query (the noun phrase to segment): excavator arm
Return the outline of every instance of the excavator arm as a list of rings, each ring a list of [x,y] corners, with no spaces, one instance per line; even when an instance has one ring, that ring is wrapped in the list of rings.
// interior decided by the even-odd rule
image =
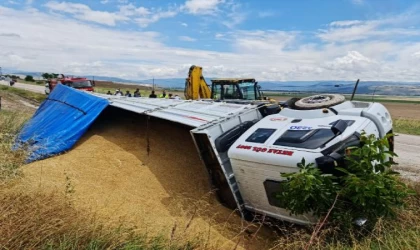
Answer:
[[[185,98],[188,100],[207,99],[211,98],[211,91],[204,78],[202,74],[202,67],[196,66],[194,65],[189,68],[188,78],[186,78],[184,94],[185,94]]]

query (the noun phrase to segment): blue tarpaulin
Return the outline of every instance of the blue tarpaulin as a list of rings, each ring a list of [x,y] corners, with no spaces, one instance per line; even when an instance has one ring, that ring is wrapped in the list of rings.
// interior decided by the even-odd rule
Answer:
[[[58,84],[39,108],[34,115],[23,128],[16,141],[15,148],[26,146],[30,153],[28,157],[27,162],[43,159],[68,150],[77,142],[99,115],[109,104],[107,100],[60,84]]]

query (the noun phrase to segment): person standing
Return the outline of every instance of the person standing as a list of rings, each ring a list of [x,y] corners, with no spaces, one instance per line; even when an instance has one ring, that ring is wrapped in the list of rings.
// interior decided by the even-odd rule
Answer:
[[[162,93],[159,97],[160,98],[166,98],[166,92],[164,89]]]
[[[157,97],[154,90],[152,90],[151,95],[150,93],[149,98],[157,98]]]
[[[141,97],[141,94],[138,87],[133,94],[134,97]]]

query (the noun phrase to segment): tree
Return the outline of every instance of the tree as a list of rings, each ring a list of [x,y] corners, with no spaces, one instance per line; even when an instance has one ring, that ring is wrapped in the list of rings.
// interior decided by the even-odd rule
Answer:
[[[43,73],[42,76],[44,79],[48,79],[52,78],[52,75],[48,73]]]
[[[24,80],[27,81],[34,82],[35,81],[33,77],[34,76],[28,75],[27,75]]]
[[[367,135],[363,131],[360,141],[360,147],[351,147],[347,149],[349,153],[345,157],[345,165],[335,167],[341,174],[332,175],[322,173],[320,169],[311,164],[306,164],[304,158],[299,165],[299,172],[281,174],[287,180],[281,184],[281,191],[277,196],[283,207],[298,215],[309,213],[328,219],[344,228],[351,228],[357,219],[366,219],[372,227],[380,217],[396,217],[396,209],[403,207],[408,196],[414,194],[410,188],[397,177],[397,173],[391,169],[392,162],[391,157],[397,157],[395,153],[389,150],[390,146],[388,139],[390,135],[378,140],[375,135]]]
[[[49,79],[58,78],[58,75],[60,74],[54,73],[43,73],[41,76],[45,79]]]

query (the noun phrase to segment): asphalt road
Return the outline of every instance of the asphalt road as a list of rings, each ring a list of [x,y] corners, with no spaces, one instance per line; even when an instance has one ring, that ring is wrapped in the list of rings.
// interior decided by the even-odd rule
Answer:
[[[402,176],[411,180],[419,182],[420,180],[420,136],[409,135],[403,134],[398,134],[395,138],[395,151],[398,155],[395,161],[399,164],[393,168],[400,172]]]
[[[395,139],[395,150],[399,157],[397,157],[396,162],[399,163],[395,167],[403,176],[412,180],[420,181],[420,136],[416,136],[403,134],[398,134]],[[23,89],[39,93],[45,93],[45,87],[41,86],[19,83],[15,83],[14,87]],[[0,81],[0,84],[9,86],[9,81]]]
[[[14,87],[30,91],[38,93],[45,94],[45,86],[43,85],[39,85],[25,84],[16,82],[13,87]],[[1,80],[0,83],[2,85],[10,86],[8,81]]]

